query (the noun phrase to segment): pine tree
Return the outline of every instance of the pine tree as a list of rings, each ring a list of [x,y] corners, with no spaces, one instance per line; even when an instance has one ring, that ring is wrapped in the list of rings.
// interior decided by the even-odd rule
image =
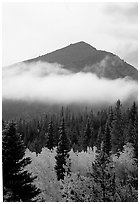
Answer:
[[[115,178],[115,173],[113,163],[111,160],[111,159],[102,149],[100,150],[99,150],[98,154],[96,157],[95,163],[92,165],[93,169],[93,171],[91,175],[92,176],[95,183],[93,187],[93,196],[95,201],[102,202],[107,202],[114,201],[114,197],[116,189]]]
[[[96,147],[99,149],[101,149],[101,147],[103,139],[104,132],[102,126],[99,127],[97,138],[96,141]]]
[[[89,118],[85,129],[83,143],[83,147],[84,151],[86,151],[90,141],[91,137],[91,130],[89,120]]]
[[[56,118],[56,120],[54,124],[53,123],[54,133],[54,146],[56,147],[58,145],[59,135],[59,125],[58,118]]]
[[[12,122],[8,124],[7,125],[3,131],[2,146],[2,153],[3,173],[3,197],[4,201],[8,201],[13,202],[17,201],[26,202],[33,201],[35,198],[40,192],[40,190],[36,188],[36,186],[32,183],[36,177],[32,177],[30,173],[27,172],[29,171],[24,170],[24,167],[32,162],[31,161],[29,157],[28,158],[24,158],[26,149],[21,138],[21,137],[22,136],[17,133],[16,124]]]
[[[112,128],[113,116],[114,118],[112,107],[109,108],[108,116],[107,121],[108,119],[108,124],[110,127],[111,130]]]
[[[5,127],[5,122],[6,121],[2,120],[2,131]]]
[[[137,102],[133,102],[133,104],[131,108],[130,109],[129,118],[130,116],[130,118],[133,122],[134,123],[137,118],[138,114],[137,116],[138,112],[138,109],[136,103]]]
[[[133,135],[134,141],[134,146],[133,144],[135,153],[135,158],[138,159],[138,121],[137,119],[134,123]]]
[[[114,113],[114,118],[112,123],[111,138],[112,152],[115,153],[123,149],[124,142],[123,133],[123,123],[122,119],[121,104],[119,99],[116,104],[115,110]]]
[[[135,156],[137,159],[138,155],[138,112],[137,107],[135,102],[134,102],[130,110],[129,119],[129,123],[128,127],[129,131],[129,142],[131,142],[133,144],[135,152]]]
[[[68,165],[67,167],[67,163],[69,160],[69,156],[68,151],[69,153],[69,144],[65,131],[65,126],[63,114],[62,113],[62,118],[61,125],[59,131],[59,138],[57,150],[57,154],[55,158],[56,160],[56,164],[55,168],[57,175],[57,179],[60,180],[64,180],[65,173],[69,173],[70,171],[70,169]]]
[[[123,134],[124,142],[125,144],[129,142],[130,142],[129,126],[129,116],[130,110],[128,107],[127,110],[124,112],[123,117],[124,125]]]
[[[47,148],[51,150],[51,148],[52,150],[54,146],[54,142],[53,131],[53,126],[52,119],[49,124],[48,129],[47,139],[46,146],[49,147]]]
[[[103,145],[104,143],[103,147],[103,151],[109,156],[110,155],[111,147],[111,132],[109,124],[109,120],[108,122],[107,120],[104,133],[103,138]]]

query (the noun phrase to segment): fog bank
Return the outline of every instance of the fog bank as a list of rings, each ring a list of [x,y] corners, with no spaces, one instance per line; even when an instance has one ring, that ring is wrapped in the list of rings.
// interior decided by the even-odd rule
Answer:
[[[137,100],[138,90],[138,85],[136,81],[126,78],[122,79],[122,78],[111,80],[104,78],[99,78],[94,74],[89,72],[87,73],[84,72],[74,73],[65,69],[61,65],[39,62],[27,64],[28,63],[21,63],[8,67],[3,68],[3,80],[2,82],[3,86],[2,91],[3,89],[2,95],[3,99],[23,100],[28,101],[33,101],[45,103],[59,104],[60,103],[66,104],[77,103],[84,103],[94,105],[105,103],[111,104],[115,102],[119,99],[124,102],[131,98],[132,99]]]

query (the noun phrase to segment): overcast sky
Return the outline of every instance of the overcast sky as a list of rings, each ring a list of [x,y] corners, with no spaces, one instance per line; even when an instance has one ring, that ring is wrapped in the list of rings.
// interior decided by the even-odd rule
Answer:
[[[3,45],[3,67],[13,63],[39,56],[79,41],[84,41],[99,49],[112,52],[132,65],[138,67],[137,58],[138,53],[137,49],[138,43],[138,10],[137,3],[67,3],[37,3],[3,3],[3,37],[2,41]]]

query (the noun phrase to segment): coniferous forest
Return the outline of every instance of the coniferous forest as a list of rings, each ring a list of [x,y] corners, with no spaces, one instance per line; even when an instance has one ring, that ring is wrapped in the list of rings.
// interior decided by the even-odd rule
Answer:
[[[3,202],[27,202],[31,201],[44,202],[62,202],[60,201],[69,202],[138,202],[138,107],[136,101],[126,108],[119,99],[115,105],[97,110],[86,108],[82,111],[76,112],[72,111],[70,107],[62,107],[59,113],[46,113],[36,117],[28,119],[19,118],[14,120],[8,121],[3,120],[2,125],[2,153],[3,175]]]
[[[2,16],[3,41],[2,54],[2,184],[2,190],[1,197],[4,202],[127,202],[138,202],[138,2],[90,2],[86,1],[39,2],[4,2]]]

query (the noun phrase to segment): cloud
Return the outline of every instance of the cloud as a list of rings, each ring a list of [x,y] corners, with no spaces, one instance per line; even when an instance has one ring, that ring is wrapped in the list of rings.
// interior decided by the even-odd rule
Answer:
[[[14,65],[7,67],[3,68],[3,77],[12,77],[17,75],[21,76],[22,74],[25,75],[37,77],[44,77],[48,75],[55,74],[66,74],[64,75],[71,73],[69,70],[63,68],[63,66],[59,64],[55,63],[49,63],[37,61],[36,63],[27,63],[29,64],[23,63],[18,63]]]
[[[132,2],[130,3],[117,3],[107,4],[109,5],[105,7],[104,12],[109,15],[111,15],[116,18],[116,22],[118,18],[122,18],[121,19],[129,22],[130,23],[137,23],[138,17],[138,3],[134,2],[132,4]]]
[[[135,50],[131,50],[127,52],[126,51],[126,56],[125,57],[126,61],[131,62],[137,69],[138,67],[138,51],[136,48]]]
[[[138,67],[138,44],[136,43],[128,43],[127,45],[126,43],[126,47],[125,45],[123,50],[122,48],[122,53],[123,51],[122,55],[124,55],[124,59],[125,58],[127,62],[132,63],[137,69]]]
[[[136,2],[113,2],[111,3],[107,3],[103,4],[102,9],[102,13],[104,17],[104,22],[101,27],[101,32],[103,32],[106,37],[108,43],[110,47],[106,48],[115,54],[116,54],[129,63],[134,66],[137,67],[137,53],[135,48],[135,52],[133,47],[138,45],[138,3]],[[133,46],[129,46],[129,48],[127,49],[124,48],[129,44],[133,44]],[[132,55],[130,54],[128,53],[132,53]]]
[[[117,46],[116,47],[115,53],[119,55],[120,54],[127,63],[131,64],[136,68],[138,68],[138,46],[137,42],[133,43],[135,42],[127,42],[125,43],[121,43]]]
[[[137,82],[129,79],[128,78],[112,80],[101,78],[100,79],[94,74],[89,72],[87,73],[81,72],[77,73],[73,73],[63,68],[61,65],[38,62],[28,64],[24,63],[20,63],[14,66],[8,67],[3,68],[3,99],[8,99],[21,100],[46,103],[57,104],[62,103],[66,104],[77,103],[83,103],[95,105],[100,104],[106,103],[111,104],[116,102],[119,98],[122,102],[128,100],[130,96],[137,100],[137,88],[138,90]]]

